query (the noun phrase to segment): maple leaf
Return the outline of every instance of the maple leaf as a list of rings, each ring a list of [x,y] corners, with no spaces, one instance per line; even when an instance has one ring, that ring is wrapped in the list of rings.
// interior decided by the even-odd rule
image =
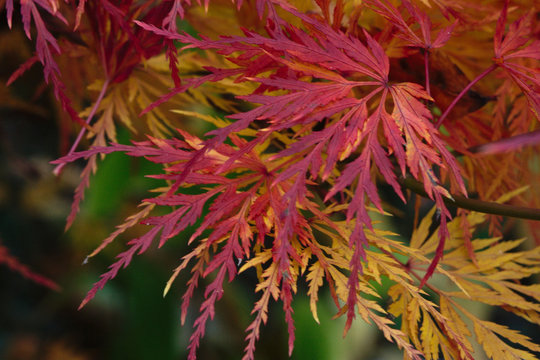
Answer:
[[[427,94],[431,96],[429,70],[429,54],[430,50],[442,47],[450,38],[453,30],[457,24],[457,20],[450,25],[440,30],[435,40],[431,39],[432,24],[428,15],[413,4],[407,0],[403,0],[402,4],[412,16],[411,20],[406,21],[395,7],[388,0],[370,0],[366,2],[372,9],[386,18],[397,28],[399,32],[398,36],[404,40],[407,46],[417,47],[424,50],[425,74]],[[415,24],[420,24],[421,37],[410,27],[413,20]]]
[[[71,101],[65,91],[65,86],[62,81],[60,70],[53,56],[61,53],[61,50],[56,39],[48,29],[41,15],[39,8],[43,9],[65,24],[67,24],[67,20],[58,10],[58,1],[47,1],[29,0],[20,2],[20,9],[24,31],[29,40],[32,38],[31,25],[34,24],[36,31],[36,55],[43,66],[44,78],[45,82],[52,83],[55,96],[60,102],[63,108],[70,116],[72,120],[79,123],[84,126],[84,122],[79,117],[72,105]],[[32,57],[18,69],[8,80],[8,85],[14,81],[36,62],[36,58]],[[8,0],[4,3],[6,8],[8,27],[12,27],[13,12],[14,8],[13,4],[13,0]]]
[[[512,80],[523,92],[529,105],[530,110],[538,120],[540,116],[540,102],[539,91],[540,83],[538,79],[538,70],[509,60],[540,59],[540,41],[536,39],[531,40],[530,34],[534,31],[531,24],[531,13],[527,13],[522,16],[511,24],[506,35],[503,40],[504,30],[507,17],[509,0],[505,0],[501,13],[498,19],[493,40],[494,53],[493,64],[474,79],[462,91],[453,101],[439,119],[436,126],[439,127],[455,104],[467,93],[472,86],[498,68],[502,68],[505,72]]]
[[[428,14],[422,11],[416,6],[408,0],[403,0],[402,5],[408,11],[412,18],[407,20],[402,17],[398,9],[393,6],[388,0],[368,0],[367,3],[373,10],[388,19],[399,31],[399,37],[406,41],[407,45],[420,48],[427,50],[441,47],[449,40],[453,29],[457,26],[457,21],[448,26],[440,30],[434,42],[431,39],[432,24]],[[413,30],[411,24],[413,21],[420,26],[421,37]]]
[[[518,63],[510,61],[522,58],[529,58],[540,60],[540,40],[536,39],[530,41],[528,36],[532,29],[530,22],[532,13],[527,13],[512,23],[503,39],[503,34],[507,16],[509,0],[505,0],[502,11],[497,24],[494,39],[494,43],[495,63],[507,73],[517,85],[521,88],[527,99],[531,110],[537,118],[540,118],[540,82],[538,79],[538,70],[533,68],[529,68]]]

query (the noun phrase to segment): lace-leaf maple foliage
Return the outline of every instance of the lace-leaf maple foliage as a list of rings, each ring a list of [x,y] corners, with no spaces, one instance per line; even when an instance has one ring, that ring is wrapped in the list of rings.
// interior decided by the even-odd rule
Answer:
[[[537,160],[539,98],[538,61],[540,54],[538,7],[525,2],[409,1],[370,0],[361,3],[319,0],[312,6],[299,1],[258,0],[224,4],[219,1],[196,4],[178,1],[144,2],[103,0],[94,2],[20,1],[23,27],[28,37],[36,32],[36,54],[15,76],[39,60],[63,107],[90,99],[93,105],[71,117],[84,125],[69,153],[55,161],[57,174],[67,164],[82,158],[88,159],[67,224],[71,225],[100,157],[118,151],[162,165],[164,173],[151,175],[165,184],[141,202],[141,210],[128,218],[88,256],[93,257],[130,227],[140,223],[149,226],[147,233],[126,242],[126,248],[87,294],[81,308],[138,255],[143,253],[155,242],[160,247],[197,223],[188,241],[190,248],[166,285],[165,294],[183,269],[192,273],[182,300],[182,323],[186,318],[192,297],[203,278],[206,285],[189,344],[189,359],[194,359],[208,323],[215,315],[215,303],[222,298],[225,284],[256,268],[258,278],[252,323],[248,326],[244,359],[254,359],[261,326],[268,321],[270,301],[281,301],[289,335],[289,356],[294,346],[294,314],[292,303],[302,277],[306,280],[312,313],[318,322],[317,305],[320,290],[327,287],[335,303],[337,316],[346,316],[345,335],[357,315],[376,326],[411,359],[475,359],[473,341],[481,344],[490,359],[534,358],[540,347],[514,330],[476,317],[462,305],[461,298],[497,306],[539,325],[540,296],[537,285],[521,282],[539,273],[540,247],[525,250],[524,241],[504,238],[499,215],[529,219],[530,238],[539,237],[533,221],[539,219],[538,173],[531,166]],[[415,223],[412,237],[404,242],[373,219],[389,219],[391,207],[381,199],[380,188],[386,183],[404,203],[416,193],[435,203],[431,212]],[[68,98],[69,81],[61,73],[78,66],[85,70],[87,90]],[[58,43],[50,24],[42,20],[42,10],[76,28],[72,35]],[[186,118],[206,123],[214,130],[196,135],[182,124]],[[116,143],[116,126],[128,127],[134,139],[131,145]],[[382,305],[377,288],[382,281],[390,281],[391,304]],[[196,33],[178,32],[177,19],[192,25]],[[475,237],[476,228],[489,224],[490,238]],[[432,284],[433,276],[447,278],[449,285],[443,289]],[[76,151],[85,132],[91,143],[87,150]],[[13,0],[6,0],[8,24],[12,25]],[[71,58],[85,56],[86,64],[72,64]],[[223,21],[234,26],[205,26]],[[209,108],[224,116],[207,115]]]

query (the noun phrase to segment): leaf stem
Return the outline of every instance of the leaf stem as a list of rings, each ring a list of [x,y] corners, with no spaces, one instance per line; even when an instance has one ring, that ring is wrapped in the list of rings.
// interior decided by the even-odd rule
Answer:
[[[109,78],[107,78],[104,83],[99,95],[90,113],[85,122],[87,125],[90,123],[98,109],[100,104],[101,103],[108,88],[109,84]],[[73,154],[85,133],[86,131],[86,127],[82,127],[78,135],[68,153],[66,156]],[[62,163],[57,165],[53,171],[53,172],[57,177],[61,172],[66,163]]]
[[[431,97],[430,84],[429,65],[429,51],[426,49],[424,52],[424,56],[425,72],[425,76],[426,90],[429,96]]]
[[[534,146],[540,144],[540,130],[536,130],[526,133],[517,135],[491,142],[475,146],[466,150],[479,155],[488,155],[512,151],[520,149],[526,146]]]
[[[483,213],[502,216],[506,216],[530,220],[535,220],[540,221],[540,209],[516,206],[467,198],[463,196],[455,194],[451,194],[454,200],[447,198],[443,199],[446,205],[470,210]],[[399,178],[399,182],[406,188],[424,197],[428,197],[426,192],[422,183],[409,176],[405,178]]]
[[[447,116],[459,100],[469,91],[471,87],[479,81],[497,68],[497,64],[493,64],[479,75],[466,86],[460,93],[452,102],[441,116],[435,126],[436,128],[440,127]]]

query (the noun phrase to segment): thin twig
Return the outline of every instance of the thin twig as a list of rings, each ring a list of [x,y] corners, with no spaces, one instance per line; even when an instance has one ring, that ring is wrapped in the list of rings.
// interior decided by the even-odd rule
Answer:
[[[435,126],[436,128],[440,127],[447,116],[461,98],[469,91],[471,87],[479,81],[497,68],[497,64],[492,64],[492,65],[468,84],[452,102],[441,116]]]
[[[452,194],[453,200],[448,198],[444,198],[444,201],[447,206],[451,206],[488,214],[513,217],[517,218],[540,221],[540,209],[516,206],[467,198],[463,196],[455,194]],[[426,192],[422,183],[409,176],[405,178],[400,178],[399,181],[404,187],[424,197],[428,197]]]
[[[429,65],[429,51],[426,49],[424,53],[424,58],[425,72],[425,76],[426,90],[429,96],[431,97],[430,84]]]
[[[98,109],[108,88],[109,84],[109,79],[107,78],[104,83],[100,93],[88,117],[85,122],[86,124],[90,123]],[[69,151],[67,155],[71,155],[76,149],[79,143],[84,135],[86,131],[86,127],[82,127],[77,137]],[[63,163],[56,166],[53,172],[57,177],[61,172],[66,163]]]

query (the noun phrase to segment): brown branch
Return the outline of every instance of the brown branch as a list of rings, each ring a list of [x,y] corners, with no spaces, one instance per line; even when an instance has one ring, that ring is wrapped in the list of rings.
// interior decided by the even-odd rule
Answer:
[[[451,206],[488,214],[513,217],[517,218],[540,221],[540,209],[516,206],[467,198],[463,196],[452,194],[453,200],[448,198],[444,198],[444,201],[447,206]],[[399,178],[400,184],[406,188],[424,197],[428,197],[423,184],[408,175],[406,178]]]

